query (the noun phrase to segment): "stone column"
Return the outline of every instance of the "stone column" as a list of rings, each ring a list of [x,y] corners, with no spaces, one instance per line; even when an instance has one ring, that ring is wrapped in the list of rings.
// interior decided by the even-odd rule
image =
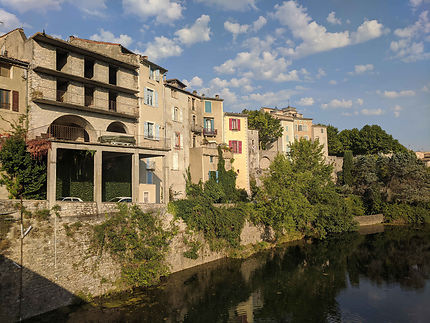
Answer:
[[[139,202],[139,177],[140,173],[139,166],[139,153],[133,153],[132,158],[132,174],[131,183],[132,189],[131,187],[132,195],[132,202],[135,203]]]
[[[50,207],[54,206],[56,202],[56,171],[57,153],[57,149],[54,143],[52,143],[51,149],[48,150],[47,163],[47,199]]]
[[[93,183],[94,187],[93,196],[93,200],[97,203],[97,207],[102,201],[102,150],[96,150],[94,156],[94,178]]]

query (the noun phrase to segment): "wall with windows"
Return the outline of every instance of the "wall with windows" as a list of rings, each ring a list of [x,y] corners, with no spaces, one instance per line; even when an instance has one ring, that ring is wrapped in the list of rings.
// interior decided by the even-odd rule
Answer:
[[[249,164],[248,141],[248,121],[247,117],[240,114],[230,113],[225,113],[224,118],[224,138],[225,142],[230,148],[233,154],[234,161],[232,167],[237,174],[236,187],[245,189],[250,193],[249,182]]]
[[[295,118],[294,121],[294,139],[300,140],[298,139],[303,138],[304,138],[308,140],[312,140],[312,119],[300,118]]]
[[[294,142],[294,123],[292,119],[290,120],[281,120],[281,125],[283,129],[283,134],[281,138],[280,151],[288,153],[289,151],[289,144],[293,142]]]
[[[208,98],[202,97],[203,121],[203,134],[206,140],[210,142],[223,143],[223,101],[218,98]]]
[[[328,152],[327,133],[327,128],[324,126],[317,125],[313,125],[312,128],[312,132],[313,132],[312,136],[312,140],[318,140],[321,145],[323,145],[323,153],[326,158],[328,156]]]

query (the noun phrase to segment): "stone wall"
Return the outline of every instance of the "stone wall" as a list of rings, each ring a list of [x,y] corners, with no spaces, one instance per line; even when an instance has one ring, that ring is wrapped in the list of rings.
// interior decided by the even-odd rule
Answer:
[[[359,226],[363,226],[379,224],[383,223],[384,219],[383,214],[378,214],[374,215],[370,215],[360,216],[356,216],[354,219],[358,222]]]
[[[23,252],[23,281],[24,291],[23,296],[22,317],[26,318],[64,306],[71,304],[81,297],[96,296],[102,295],[110,291],[120,291],[127,287],[120,283],[121,271],[120,265],[112,259],[108,253],[98,254],[91,250],[91,239],[93,226],[102,222],[106,216],[89,216],[95,209],[95,203],[69,203],[63,202],[58,204],[62,207],[61,217],[52,216],[48,221],[26,220],[24,225],[26,229],[30,224],[34,227],[24,239]],[[19,226],[17,221],[9,231],[8,238],[10,245],[8,249],[1,251],[0,260],[0,321],[7,322],[18,320],[19,296],[19,277],[20,249]],[[171,242],[167,260],[172,273],[223,258],[227,256],[225,252],[212,252],[200,233],[190,233],[184,221],[176,220],[175,224],[178,228],[178,232]],[[241,244],[257,243],[263,240],[266,233],[263,227],[256,227],[247,222],[241,234]],[[183,253],[189,249],[183,239],[191,236],[203,243],[195,260],[184,257]],[[138,205],[145,210],[157,209],[166,227],[174,220],[173,216],[167,213],[164,205],[143,204]],[[117,206],[113,203],[103,203],[98,214],[112,213]],[[26,206],[34,210],[46,206],[46,201],[26,201]],[[8,205],[1,200],[3,206]],[[10,204],[16,202],[8,200]]]

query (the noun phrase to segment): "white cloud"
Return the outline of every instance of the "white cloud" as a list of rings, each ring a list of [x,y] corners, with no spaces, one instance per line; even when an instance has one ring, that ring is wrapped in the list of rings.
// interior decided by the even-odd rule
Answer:
[[[194,0],[194,1],[211,5],[226,10],[235,10],[242,11],[250,9],[257,9],[255,4],[256,0]]]
[[[402,38],[397,41],[392,41],[390,45],[390,50],[396,55],[392,58],[398,58],[407,63],[430,58],[430,53],[424,51],[424,42],[419,40],[421,38],[428,42],[430,38],[430,21],[428,17],[428,11],[424,11],[419,15],[419,19],[414,24],[401,29],[397,29],[393,32],[397,37]]]
[[[202,87],[203,83],[203,81],[200,77],[196,76],[195,76],[189,81],[185,79],[181,81],[188,86],[186,87]]]
[[[116,43],[118,43],[124,46],[124,47],[128,47],[133,41],[131,37],[125,34],[122,34],[117,37],[111,32],[103,29],[100,29],[98,34],[93,34],[90,38],[91,40],[107,42]]]
[[[396,105],[396,106],[392,108],[393,112],[395,117],[398,118],[400,115],[400,111],[404,110],[402,109],[404,108],[399,105]]]
[[[298,45],[295,49],[290,49],[290,55],[299,57],[329,50],[363,42],[379,37],[383,34],[383,25],[374,20],[369,21],[365,21],[358,28],[356,32],[349,33],[349,31],[338,32],[334,33],[328,32],[324,26],[318,24],[307,14],[306,9],[294,1],[287,1],[280,5],[276,5],[274,16],[283,25],[288,26],[294,37],[302,40],[302,43]]]
[[[210,81],[211,87],[215,89],[219,89],[227,87],[241,88],[243,90],[247,92],[249,92],[253,90],[253,86],[251,84],[251,80],[245,77],[240,78],[240,79],[236,78],[232,78],[230,81],[222,79],[221,79],[217,77]]]
[[[278,57],[277,53],[272,53],[268,51],[263,51],[261,54],[257,52],[239,52],[234,59],[230,59],[218,66],[213,67],[217,73],[232,74],[236,73],[241,76],[252,77],[256,79],[266,80],[270,80],[278,82],[293,81],[299,80],[298,70],[294,70],[287,72],[287,68],[292,62],[287,61],[282,57]]]
[[[13,29],[24,26],[23,25],[23,24],[15,15],[4,10],[0,8],[0,21],[4,22],[0,25],[0,32],[8,32]]]
[[[326,19],[327,21],[328,22],[335,25],[337,24],[339,25],[341,24],[341,20],[335,17],[335,12],[333,11],[331,12],[330,12]]]
[[[362,106],[364,104],[364,100],[360,98],[359,97],[356,101],[358,105]]]
[[[330,79],[329,84],[334,85],[338,84],[337,83],[337,81],[335,80],[331,80]]]
[[[107,0],[90,0],[92,1],[84,0],[65,0],[74,5],[84,12],[89,15],[98,16],[104,16],[103,11],[107,8],[106,3]]]
[[[281,90],[276,92],[275,92],[255,93],[242,97],[242,100],[246,102],[246,101],[250,102],[254,101],[260,106],[286,106],[286,102],[290,99],[292,95],[296,94],[297,92],[293,90]],[[257,107],[254,103],[253,107]],[[249,104],[250,106],[253,104]]]
[[[376,116],[384,114],[384,111],[382,109],[378,108],[379,109],[362,109],[361,112],[362,115],[371,116]]]
[[[312,106],[314,103],[315,102],[313,98],[311,97],[303,97],[305,98],[301,98],[297,103],[298,106]]]
[[[424,3],[430,3],[430,0],[409,0],[410,5],[415,9],[417,7],[423,4]]]
[[[413,96],[416,94],[415,91],[411,90],[391,91],[384,91],[382,94],[382,92],[378,90],[377,93],[387,98],[395,98],[407,96]]]
[[[337,99],[334,99],[329,102],[330,103],[323,104],[320,106],[324,109],[331,108],[351,108],[353,103],[352,100],[348,100],[342,99],[341,100]]]
[[[173,0],[123,0],[122,3],[124,9],[126,13],[136,14],[145,20],[154,17],[158,23],[172,23],[176,20],[182,18],[182,11],[184,8],[181,3]]]
[[[238,23],[234,23],[229,21],[225,21],[224,24],[224,28],[228,31],[233,34],[233,38],[236,39],[238,34],[245,33],[249,30],[250,25],[241,25]]]
[[[163,36],[159,37],[155,37],[154,41],[147,43],[147,48],[143,54],[148,56],[150,60],[155,60],[172,56],[178,56],[182,54],[182,49],[175,41]]]
[[[184,28],[179,30],[174,33],[179,39],[180,42],[186,45],[190,45],[199,42],[209,41],[211,32],[210,28],[208,25],[210,21],[210,17],[207,15],[201,15],[190,28]]]
[[[366,64],[364,65],[355,65],[354,68],[354,72],[350,72],[349,74],[362,74],[366,72],[372,71],[374,68],[373,64]]]
[[[252,26],[254,31],[256,32],[260,30],[267,22],[267,19],[265,17],[261,16],[259,16],[259,18],[255,21],[253,22],[253,26]]]
[[[422,91],[426,92],[430,92],[430,83],[428,83],[428,84],[423,86]]]
[[[317,79],[319,79],[327,75],[326,74],[326,73],[324,69],[320,68],[319,67],[318,72],[316,76]]]

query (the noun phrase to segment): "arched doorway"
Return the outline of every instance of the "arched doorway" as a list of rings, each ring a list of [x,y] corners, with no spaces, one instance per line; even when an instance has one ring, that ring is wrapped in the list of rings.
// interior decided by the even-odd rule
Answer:
[[[62,140],[73,141],[86,142],[95,141],[96,132],[89,122],[83,118],[78,116],[72,115],[64,115],[54,120],[48,128],[47,132],[51,137]]]

